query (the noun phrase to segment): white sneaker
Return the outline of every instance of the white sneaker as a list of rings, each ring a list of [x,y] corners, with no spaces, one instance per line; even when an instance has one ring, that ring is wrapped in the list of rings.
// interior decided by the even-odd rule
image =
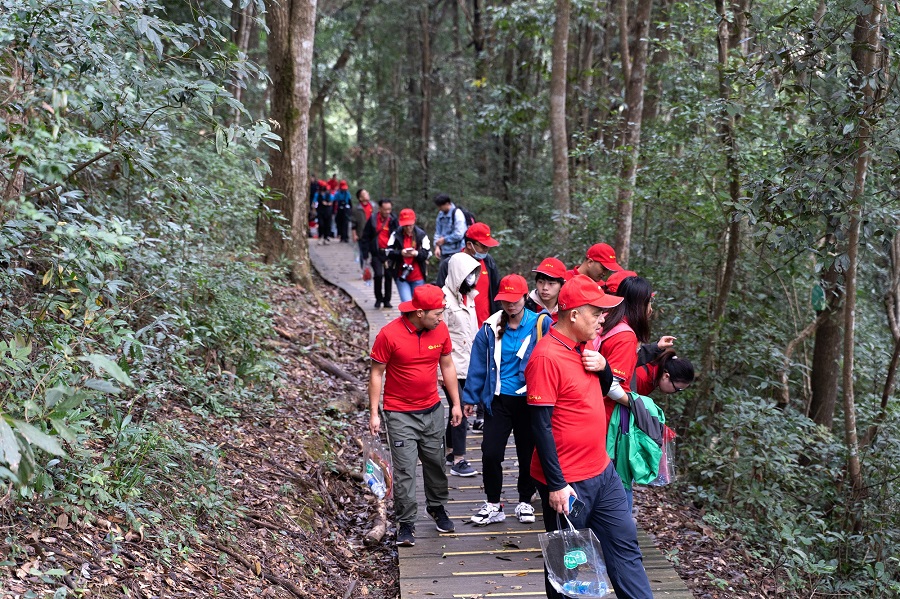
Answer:
[[[534,508],[528,503],[520,502],[515,509],[515,513],[520,523],[535,523],[535,515]]]
[[[476,514],[471,517],[470,521],[476,525],[481,526],[505,520],[505,516],[502,504],[498,503],[495,504],[486,502]]]

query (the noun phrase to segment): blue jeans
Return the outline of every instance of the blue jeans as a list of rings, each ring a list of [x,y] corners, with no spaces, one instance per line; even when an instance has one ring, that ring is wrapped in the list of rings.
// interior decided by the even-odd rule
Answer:
[[[411,301],[413,292],[415,288],[425,284],[425,279],[422,280],[411,282],[399,279],[395,279],[396,286],[401,302]]]
[[[585,506],[578,517],[570,518],[576,529],[590,528],[594,531],[602,547],[608,574],[618,597],[622,599],[654,599],[647,575],[642,564],[642,555],[637,539],[637,530],[628,507],[623,485],[611,462],[602,473],[584,481],[569,483]],[[545,529],[549,532],[557,529],[557,519],[549,503],[549,488],[537,481],[537,488],[541,498]],[[553,599],[564,597],[553,589],[547,579],[545,583],[547,597]]]

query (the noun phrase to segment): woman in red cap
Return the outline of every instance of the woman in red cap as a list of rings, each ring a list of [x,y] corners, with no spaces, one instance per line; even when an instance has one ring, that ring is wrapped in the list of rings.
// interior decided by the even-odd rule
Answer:
[[[503,477],[501,465],[510,433],[514,433],[519,472],[517,485],[518,501],[515,513],[521,523],[535,522],[534,509],[529,502],[536,489],[530,474],[531,461],[534,447],[523,372],[530,352],[537,340],[549,331],[551,318],[542,318],[541,331],[537,330],[540,315],[524,308],[529,285],[519,274],[511,274],[501,279],[495,300],[500,302],[502,310],[490,316],[476,334],[472,348],[463,400],[468,415],[472,414],[476,405],[481,404],[485,407],[482,447],[483,478],[487,501],[470,520],[478,526],[502,521],[506,518],[500,500]]]
[[[401,210],[398,219],[399,228],[391,233],[386,253],[392,265],[396,286],[401,302],[410,301],[415,288],[424,284],[427,272],[427,261],[431,254],[431,243],[425,231],[416,225],[416,215],[412,209],[406,208]]]

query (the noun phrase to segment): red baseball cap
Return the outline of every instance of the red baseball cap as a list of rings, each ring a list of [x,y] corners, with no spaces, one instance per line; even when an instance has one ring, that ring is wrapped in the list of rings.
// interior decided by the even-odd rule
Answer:
[[[502,278],[499,284],[498,294],[494,297],[494,301],[503,301],[514,302],[520,300],[529,291],[527,282],[521,275],[515,274],[511,274]]]
[[[445,301],[444,294],[441,288],[431,284],[425,284],[418,287],[414,290],[412,300],[402,303],[398,306],[398,310],[402,313],[414,312],[421,309],[425,311],[432,310],[441,309],[445,307]]]
[[[495,239],[491,237],[491,231],[489,226],[484,223],[476,222],[469,227],[465,233],[465,237],[474,241],[478,242],[487,247],[495,247],[499,245],[499,242]]]
[[[599,243],[590,247],[585,254],[587,258],[599,263],[606,268],[612,271],[620,271],[624,269],[617,263],[615,251],[610,245],[603,243]]]
[[[409,208],[405,208],[400,211],[398,218],[399,226],[415,225],[416,220],[416,216],[413,210]]]
[[[339,188],[342,190],[347,190],[348,188],[348,184],[346,180],[341,180],[339,183]]]
[[[618,288],[624,279],[638,276],[636,272],[627,270],[623,270],[614,273],[607,279],[605,287],[607,292],[613,294],[617,293]]]
[[[559,310],[568,310],[577,308],[584,305],[590,305],[602,308],[613,308],[623,301],[623,298],[607,294],[602,289],[595,281],[586,275],[578,274],[563,285],[559,293],[558,302]]]
[[[544,274],[549,277],[564,280],[562,281],[568,280],[567,269],[562,261],[554,257],[548,257],[541,261],[539,265],[532,270],[532,272]]]

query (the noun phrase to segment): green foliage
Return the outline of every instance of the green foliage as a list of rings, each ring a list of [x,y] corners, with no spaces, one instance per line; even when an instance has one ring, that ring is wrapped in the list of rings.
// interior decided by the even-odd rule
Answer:
[[[270,404],[277,366],[260,345],[271,325],[266,293],[273,271],[255,261],[251,251],[262,180],[269,170],[260,152],[278,140],[264,120],[241,127],[225,119],[244,108],[225,89],[234,75],[255,76],[261,71],[236,53],[221,18],[196,6],[68,0],[62,3],[0,0],[0,39],[5,51],[0,66],[0,84],[10,99],[0,110],[0,144],[5,175],[24,175],[24,184],[0,210],[0,476],[14,484],[14,501],[60,505],[75,519],[118,511],[134,530],[146,529],[160,541],[160,558],[169,561],[183,553],[198,521],[208,517],[229,524],[229,496],[217,481],[215,448],[198,443],[175,423],[157,423],[158,410],[180,401],[197,411],[227,415],[247,407],[264,410]]]

